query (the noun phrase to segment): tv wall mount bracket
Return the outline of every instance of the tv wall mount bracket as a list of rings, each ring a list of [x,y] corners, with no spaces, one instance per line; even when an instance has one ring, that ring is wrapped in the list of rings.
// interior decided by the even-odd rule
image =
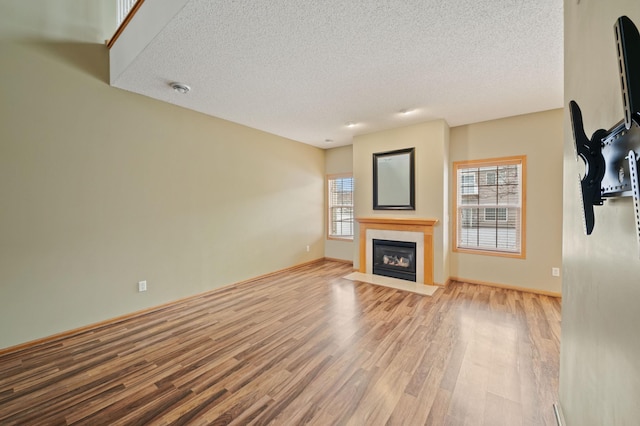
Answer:
[[[594,132],[590,139],[585,134],[581,110],[576,102],[572,100],[569,104],[577,157],[585,163],[585,174],[580,180],[583,211],[584,227],[587,235],[592,234],[595,224],[594,206],[601,206],[607,198],[632,197],[634,201],[636,234],[640,248],[640,189],[637,164],[640,156],[640,35],[634,23],[627,16],[621,16],[614,26],[624,112],[624,118],[609,130],[599,129]]]

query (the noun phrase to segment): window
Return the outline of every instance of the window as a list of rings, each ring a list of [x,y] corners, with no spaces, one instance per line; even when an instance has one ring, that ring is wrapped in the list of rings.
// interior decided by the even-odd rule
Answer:
[[[480,253],[525,258],[525,190],[526,156],[461,162],[454,162],[455,186],[455,224],[454,229],[455,251]]]
[[[478,187],[476,183],[477,182],[476,177],[476,173],[472,171],[463,172],[461,176],[461,189],[463,194],[478,194]]]
[[[489,185],[496,185],[497,183],[496,172],[494,171],[486,171],[485,176],[486,184]]]
[[[328,239],[353,239],[354,231],[353,204],[353,177],[350,175],[332,175],[328,176]]]
[[[507,208],[484,208],[484,221],[507,221]]]

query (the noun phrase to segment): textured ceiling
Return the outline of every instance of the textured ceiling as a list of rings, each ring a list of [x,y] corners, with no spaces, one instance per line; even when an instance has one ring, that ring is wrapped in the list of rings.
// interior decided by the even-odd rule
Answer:
[[[112,72],[111,85],[295,140],[324,148],[349,144],[355,135],[441,118],[453,126],[562,107],[563,97],[563,0],[367,0],[271,1],[237,0],[232,1],[184,0],[172,16],[157,18],[163,1],[173,1],[172,8],[177,8],[175,0],[157,0],[144,3],[123,34],[112,47],[112,59],[126,49],[134,33],[139,47]],[[172,80],[188,84],[192,89],[186,96],[175,92],[168,86]],[[405,115],[397,113],[404,109],[414,111]],[[347,122],[358,123],[353,128],[346,127]]]

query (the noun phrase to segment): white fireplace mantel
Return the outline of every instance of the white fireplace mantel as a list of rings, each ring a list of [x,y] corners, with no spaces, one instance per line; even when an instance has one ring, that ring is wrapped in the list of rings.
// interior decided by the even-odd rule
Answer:
[[[394,239],[400,241],[407,241],[416,242],[418,260],[416,273],[418,282],[422,282],[426,285],[433,285],[433,226],[438,223],[438,219],[425,219],[381,218],[369,217],[371,218],[358,218],[360,235],[359,241],[360,263],[360,272],[371,274],[372,265],[372,238]]]

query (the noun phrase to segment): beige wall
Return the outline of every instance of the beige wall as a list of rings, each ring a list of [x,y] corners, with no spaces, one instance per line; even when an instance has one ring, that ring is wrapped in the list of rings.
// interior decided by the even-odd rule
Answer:
[[[577,179],[579,169],[574,154],[574,145],[568,113],[564,113],[564,138],[563,307],[560,382],[560,401],[567,425],[636,425],[640,416],[640,335],[637,328],[640,323],[640,263],[634,225],[633,203],[630,198],[606,201],[604,206],[595,208],[596,222],[592,235],[585,236],[582,229],[581,208]],[[586,133],[590,137],[597,128],[609,128],[623,118],[613,27],[618,16],[627,15],[640,27],[640,3],[636,0],[584,1],[578,2],[564,1],[565,13],[565,104],[575,99],[582,109]]]
[[[445,121],[439,120],[354,137],[353,143],[353,165],[355,188],[355,207],[356,217],[375,217],[434,218],[441,222],[434,228],[434,282],[443,283],[449,278],[447,241],[449,237],[446,218],[448,186],[448,163],[446,159],[448,155],[449,129]],[[415,211],[397,210],[373,210],[373,196],[372,157],[373,153],[382,152],[415,147],[416,188],[416,207]],[[354,243],[354,266],[359,268],[359,245]],[[359,235],[356,230],[356,242]]]
[[[0,348],[129,313],[324,256],[324,153],[319,149],[107,86],[108,52],[103,44],[40,42],[19,43],[2,40],[0,44],[0,323]],[[148,292],[136,293],[136,282],[148,280]]]
[[[352,145],[339,147],[325,150],[325,171],[327,175],[349,173],[353,173],[353,152]],[[353,262],[353,241],[349,241],[330,239],[325,239],[325,257]],[[325,212],[325,221],[326,217],[327,212]],[[325,222],[325,230],[327,226]]]
[[[80,2],[73,0],[23,0],[0,0],[0,38],[17,38],[33,40],[34,38],[61,41],[78,41],[94,43],[102,43],[113,35],[117,26],[117,9],[115,0],[92,0],[88,2]]]
[[[513,117],[451,128],[450,162],[522,155],[527,155],[526,259],[518,259],[453,252],[451,259],[451,276],[463,279],[521,287],[560,293],[561,289],[561,278],[551,276],[551,267],[560,267],[562,260],[562,126],[563,113],[561,109]],[[453,210],[453,194],[451,204]]]

